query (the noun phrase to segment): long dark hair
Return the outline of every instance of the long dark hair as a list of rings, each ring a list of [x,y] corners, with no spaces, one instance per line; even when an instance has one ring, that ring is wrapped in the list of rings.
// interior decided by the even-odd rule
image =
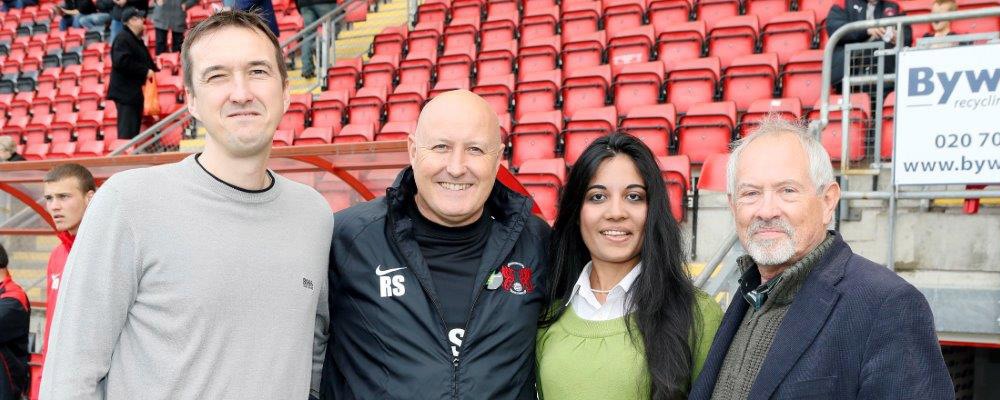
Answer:
[[[583,268],[592,257],[580,234],[580,214],[587,188],[603,162],[621,153],[631,158],[646,186],[647,208],[640,258],[643,267],[627,297],[625,322],[633,343],[642,345],[652,383],[652,400],[685,398],[693,366],[691,340],[696,340],[695,289],[685,269],[680,230],[676,221],[671,214],[664,181],[652,152],[639,139],[624,133],[613,133],[596,140],[585,149],[570,172],[559,203],[560,207],[551,238],[552,262],[546,287],[547,312],[540,318],[539,325],[544,328],[558,320],[567,309],[567,302]]]

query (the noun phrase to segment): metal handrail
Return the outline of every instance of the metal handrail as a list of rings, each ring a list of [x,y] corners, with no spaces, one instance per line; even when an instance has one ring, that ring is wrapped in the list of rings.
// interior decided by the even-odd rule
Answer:
[[[330,33],[331,29],[346,16],[347,8],[361,0],[346,0],[333,10],[306,26],[296,34],[278,44],[282,52],[298,50],[302,45],[300,39],[316,36],[321,25],[326,28],[323,42],[316,49],[321,52],[317,70],[323,70],[324,74],[317,74],[319,78],[316,85],[310,86],[310,91],[325,81],[325,72],[335,57],[328,53],[331,49],[334,42]],[[135,151],[143,150],[167,133],[166,127],[176,122],[182,124],[192,119],[186,104],[173,113],[162,119],[120,147],[108,154],[109,157],[123,155],[130,148],[136,145]]]

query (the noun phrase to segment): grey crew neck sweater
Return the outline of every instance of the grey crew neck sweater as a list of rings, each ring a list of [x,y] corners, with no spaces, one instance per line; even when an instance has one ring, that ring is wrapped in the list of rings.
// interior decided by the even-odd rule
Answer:
[[[774,340],[775,335],[796,295],[815,265],[819,262],[832,245],[834,236],[829,233],[825,240],[802,259],[774,278],[778,280],[759,310],[749,307],[723,361],[711,400],[741,400],[747,398]],[[738,260],[744,279],[749,279],[755,284],[759,284],[761,280],[758,268],[748,254]],[[732,301],[747,301],[741,297]]]
[[[223,182],[204,171],[192,155],[178,163],[117,173],[100,188],[90,204],[68,261],[52,326],[40,397],[46,400],[97,399],[119,400],[244,399],[306,399],[312,388],[317,389],[327,338],[327,269],[333,218],[328,205],[315,190],[274,174],[273,186],[263,191],[242,191]]]

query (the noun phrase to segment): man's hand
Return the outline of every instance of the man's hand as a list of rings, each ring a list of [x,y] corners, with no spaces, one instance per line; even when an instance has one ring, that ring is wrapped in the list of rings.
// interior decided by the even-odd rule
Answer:
[[[124,7],[126,3],[126,0],[113,0],[114,3],[119,6]]]
[[[885,31],[885,28],[881,27],[874,27],[876,28],[871,28],[867,29],[867,33],[872,36],[880,38],[884,35]]]

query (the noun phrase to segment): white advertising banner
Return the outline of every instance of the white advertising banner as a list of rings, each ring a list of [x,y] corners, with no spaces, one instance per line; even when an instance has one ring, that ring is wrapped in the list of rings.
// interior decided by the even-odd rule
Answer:
[[[894,157],[893,167],[896,183],[904,185],[1000,183],[1000,44],[991,44],[927,50],[914,50],[902,52],[899,57],[896,91]]]

